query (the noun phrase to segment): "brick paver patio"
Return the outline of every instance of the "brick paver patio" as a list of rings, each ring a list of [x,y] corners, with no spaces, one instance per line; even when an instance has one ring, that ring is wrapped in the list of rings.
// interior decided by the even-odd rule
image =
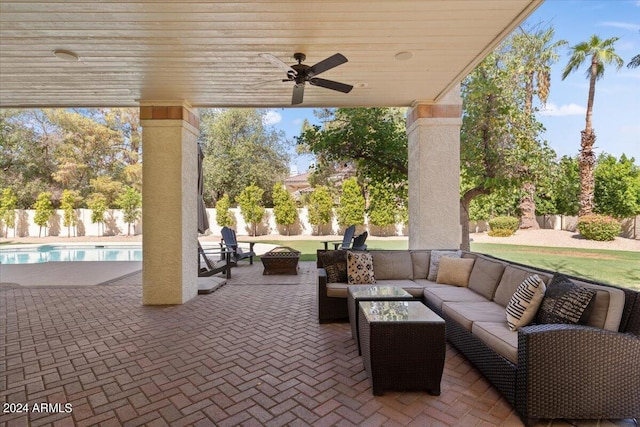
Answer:
[[[263,276],[261,263],[234,268],[231,281],[210,295],[201,295],[181,306],[151,307],[141,305],[140,273],[107,285],[79,288],[44,288],[0,287],[2,341],[0,395],[2,402],[30,404],[29,413],[0,414],[2,425],[107,426],[215,425],[220,426],[517,426],[522,425],[508,403],[453,347],[448,347],[441,395],[436,397],[423,393],[386,392],[384,396],[374,397],[347,323],[320,325],[316,322],[315,263],[303,262],[298,276]],[[71,404],[71,412],[51,404],[45,413],[32,412],[33,405],[43,403]],[[615,423],[592,421],[576,425],[611,425]],[[618,421],[616,425],[634,425],[632,421]],[[555,421],[554,426],[571,424]]]

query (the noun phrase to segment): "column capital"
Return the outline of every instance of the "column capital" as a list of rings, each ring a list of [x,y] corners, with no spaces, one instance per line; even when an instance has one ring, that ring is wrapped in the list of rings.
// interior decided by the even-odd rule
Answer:
[[[462,114],[462,105],[458,104],[414,104],[407,113],[407,128],[410,128],[419,119],[427,118],[432,119],[460,119]]]
[[[196,109],[194,109],[187,101],[167,101],[158,100],[154,101],[140,101],[140,120],[182,120],[188,123],[197,129],[199,128],[199,115]]]

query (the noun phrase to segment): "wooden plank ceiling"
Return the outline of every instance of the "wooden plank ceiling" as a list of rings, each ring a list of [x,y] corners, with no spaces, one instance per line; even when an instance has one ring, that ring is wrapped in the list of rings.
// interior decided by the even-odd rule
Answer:
[[[307,85],[302,107],[335,106],[407,106],[416,101],[432,102],[464,77],[473,66],[537,7],[542,0],[380,0],[358,1],[350,0],[132,1],[2,1],[0,5],[0,107],[93,106],[137,106],[140,100],[186,100],[196,107],[237,106],[290,107],[293,82],[281,82],[286,73],[258,55],[269,52],[289,64],[294,64],[293,53],[306,53],[306,64],[312,65],[337,52],[346,56],[350,61],[319,76],[355,86],[349,94]],[[79,61],[69,62],[58,59],[51,53],[58,48],[78,54]],[[398,60],[396,54],[409,51],[411,59]]]

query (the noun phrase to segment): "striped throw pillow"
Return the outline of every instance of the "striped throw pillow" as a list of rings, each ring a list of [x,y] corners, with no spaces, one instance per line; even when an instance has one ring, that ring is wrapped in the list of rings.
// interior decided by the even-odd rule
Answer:
[[[508,303],[506,310],[506,315],[508,327],[511,331],[515,331],[519,328],[528,324],[534,319],[544,296],[546,290],[546,286],[543,280],[536,274],[525,279],[518,287]]]

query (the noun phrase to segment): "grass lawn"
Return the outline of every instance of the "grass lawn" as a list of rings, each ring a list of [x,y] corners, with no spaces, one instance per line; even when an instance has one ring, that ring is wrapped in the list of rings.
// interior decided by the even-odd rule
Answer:
[[[585,249],[530,246],[484,243],[472,243],[471,247],[473,251],[489,254],[507,260],[587,278],[607,283],[633,288],[640,289],[640,252]],[[316,250],[323,248],[323,242],[315,240],[293,240],[291,241],[264,241],[260,242],[283,246],[289,246],[301,252],[301,261],[316,261]],[[371,240],[367,242],[368,249],[387,249],[398,250],[407,249],[407,240]]]

